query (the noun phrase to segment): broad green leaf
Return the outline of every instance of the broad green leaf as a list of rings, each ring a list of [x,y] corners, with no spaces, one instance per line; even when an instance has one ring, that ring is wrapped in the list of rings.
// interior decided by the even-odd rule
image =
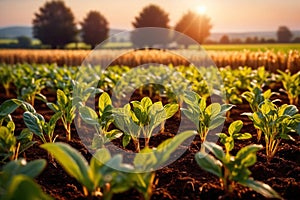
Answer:
[[[28,112],[36,113],[36,112],[32,105],[24,101],[22,101],[17,99],[13,99],[14,102],[20,104],[21,108],[25,111],[30,111]]]
[[[179,106],[178,104],[168,104],[164,106],[164,109],[166,113],[166,119],[168,119],[174,115],[178,110]]]
[[[22,130],[19,136],[17,136],[17,141],[20,142],[21,145],[19,150],[19,154],[23,152],[29,148],[36,143],[37,143],[36,141],[32,141],[33,135],[33,133],[27,128],[26,128]]]
[[[254,144],[253,145],[249,145],[241,149],[240,149],[236,155],[235,159],[237,160],[241,160],[241,162],[246,162],[248,161],[243,161],[243,160],[248,158],[249,155],[255,153],[264,147],[262,145],[258,145]],[[255,163],[254,161],[253,165]]]
[[[100,116],[102,115],[105,108],[106,107],[113,104],[112,103],[110,96],[109,97],[108,93],[105,92],[101,94],[99,98],[98,107],[99,105],[99,112]]]
[[[49,108],[53,111],[56,112],[60,111],[60,109],[56,104],[52,103],[46,103],[46,104],[48,107]]]
[[[9,131],[13,133],[15,129],[15,123],[12,121],[8,121],[6,126],[9,130]]]
[[[95,125],[99,124],[98,121],[98,116],[96,112],[92,109],[90,107],[84,106],[85,107],[80,107],[79,109],[79,113],[81,117],[86,123],[91,125]]]
[[[249,133],[236,133],[238,134],[234,134],[234,138],[238,139],[239,140],[243,140],[252,138],[252,135]]]
[[[60,106],[64,107],[67,106],[68,100],[68,98],[62,90],[58,89],[57,92],[57,102]]]
[[[190,110],[183,108],[181,108],[181,110],[186,117],[190,120],[197,126],[198,126],[199,122],[200,114],[198,113],[196,113]]]
[[[242,165],[246,167],[249,167],[255,164],[257,160],[256,154],[254,153],[249,153],[249,154],[242,159],[243,160],[238,159],[236,160],[240,161],[240,165]]]
[[[198,152],[197,154],[196,152],[195,159],[196,161],[199,166],[206,171],[207,171],[219,177],[222,177],[222,166],[221,162],[217,160],[212,156],[208,154],[202,152]]]
[[[278,193],[268,185],[262,182],[253,180],[254,179],[249,179],[242,182],[239,182],[243,185],[249,187],[255,191],[259,193],[267,198],[271,198],[282,199]]]
[[[23,117],[25,125],[29,128],[30,132],[31,131],[38,136],[41,137],[43,136],[43,129],[41,123],[41,122],[37,116],[30,112],[26,111],[23,113]]]
[[[270,98],[272,95],[272,91],[269,89],[263,93],[264,100],[265,99],[270,99]]]
[[[209,151],[213,153],[217,159],[221,160],[222,162],[225,158],[225,154],[221,146],[218,145],[212,142],[204,142],[203,144],[207,149]]]
[[[89,167],[87,162],[84,158],[79,152],[69,145],[64,143],[56,142],[58,143],[47,143],[40,146],[43,148],[53,155],[54,157],[60,164],[69,175],[73,177],[79,182],[86,187],[89,191],[93,191],[93,184],[89,176]]]
[[[201,98],[199,105],[200,110],[204,112],[204,111],[206,108],[206,99],[205,98]]]
[[[23,166],[18,170],[18,174],[23,174],[29,177],[33,178],[37,176],[43,171],[46,166],[46,161],[43,159],[37,159],[39,160],[34,160],[29,162],[25,165]]]
[[[211,119],[213,120],[209,122],[209,125],[208,129],[211,130],[212,130],[220,126],[224,123],[226,118],[224,117],[219,116],[221,117],[217,117],[213,119]]]
[[[61,118],[62,114],[61,112],[58,112],[56,113],[50,118],[49,123],[50,127],[52,127],[54,129],[55,126],[57,121]]]
[[[237,120],[237,121],[232,122],[229,127],[228,130],[229,134],[232,135],[239,132],[243,126],[243,122],[241,120]]]
[[[297,107],[294,105],[287,105],[283,110],[283,114],[281,115],[286,115],[291,116],[295,115],[298,111]],[[281,111],[281,107],[285,106],[283,104],[279,109],[278,113],[279,115],[280,116],[281,116],[280,111]]]
[[[229,104],[225,104],[221,105],[221,114],[224,114],[232,108],[236,106],[235,105]]]
[[[125,147],[129,144],[131,140],[131,136],[127,134],[125,134],[124,136],[123,134],[122,143],[123,147]]]
[[[33,181],[33,180],[28,177],[24,175],[18,175],[13,177],[8,187],[3,199],[7,200],[9,199],[13,199],[18,200],[16,199],[29,200],[51,200],[52,198],[43,192],[43,191],[40,186]]]
[[[114,129],[112,130],[105,134],[105,135],[109,140],[113,140],[118,138],[122,136],[123,134],[120,130],[116,129]]]
[[[263,117],[260,113],[256,112],[254,113],[253,113],[252,117],[255,124],[259,125],[263,125],[262,117],[263,119]]]
[[[0,116],[5,116],[12,113],[13,112],[21,105],[21,102],[16,101],[12,100],[7,100],[3,102],[0,106]]]
[[[147,112],[148,110],[148,108],[153,104],[151,99],[148,97],[144,97],[141,101],[141,105]]]
[[[274,104],[268,100],[266,100],[261,104],[260,109],[263,114],[268,114],[273,110],[275,110],[275,104]]]
[[[137,171],[143,172],[146,170],[150,170],[156,165],[158,161],[153,151],[153,150],[148,147],[146,147],[143,149],[138,153],[136,155],[133,162],[134,166]]]
[[[11,161],[4,166],[2,170],[6,173],[8,173],[12,175],[16,175],[21,174],[25,175],[31,178],[34,178],[39,175],[46,166],[46,161],[43,159],[34,160],[27,163],[25,159],[21,159],[19,160],[15,160]]]
[[[172,138],[166,140],[159,145],[156,150],[155,153],[158,160],[158,163],[155,165],[157,166],[161,165],[166,162],[174,151],[187,139],[191,137],[196,135],[198,133],[195,131],[185,131],[181,133]]]
[[[213,103],[209,105],[206,109],[207,114],[212,118],[216,117],[221,111],[221,105],[218,103]]]

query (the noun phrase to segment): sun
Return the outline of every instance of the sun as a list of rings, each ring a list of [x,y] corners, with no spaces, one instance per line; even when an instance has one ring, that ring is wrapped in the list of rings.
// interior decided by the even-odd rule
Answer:
[[[200,5],[202,6],[198,6],[197,5],[196,10],[199,14],[205,14],[207,10],[207,7],[204,5]]]

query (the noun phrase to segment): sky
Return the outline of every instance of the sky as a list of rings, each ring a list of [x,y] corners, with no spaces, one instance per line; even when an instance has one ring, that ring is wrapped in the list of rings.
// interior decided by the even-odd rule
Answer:
[[[169,14],[170,22],[170,26],[174,26],[181,16],[189,10],[204,13],[211,18],[212,26],[213,24],[212,32],[238,32],[261,31],[276,31],[280,25],[285,25],[292,30],[300,30],[300,0],[65,0],[66,5],[71,8],[77,22],[81,22],[85,17],[89,11],[93,10],[98,11],[105,16],[109,23],[110,28],[116,28],[130,30],[132,29],[132,22],[144,7],[150,4],[155,4],[161,7]],[[48,0],[0,0],[0,27],[20,25],[30,26],[35,13]]]

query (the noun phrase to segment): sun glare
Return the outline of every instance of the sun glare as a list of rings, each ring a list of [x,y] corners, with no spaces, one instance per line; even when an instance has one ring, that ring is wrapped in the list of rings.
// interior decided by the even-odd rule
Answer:
[[[205,5],[200,5],[202,6],[198,6],[196,9],[199,14],[205,14],[207,9]]]

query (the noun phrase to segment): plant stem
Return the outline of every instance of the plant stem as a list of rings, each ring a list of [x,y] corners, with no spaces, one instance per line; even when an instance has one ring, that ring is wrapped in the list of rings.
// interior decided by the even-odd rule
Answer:
[[[134,138],[133,140],[132,138],[136,151],[136,152],[140,152],[140,146],[138,138]]]
[[[262,131],[259,129],[257,129],[257,140],[259,143],[261,139]]]
[[[66,135],[67,133],[66,137],[67,135],[67,141],[71,141],[71,123],[67,123],[66,128]]]

